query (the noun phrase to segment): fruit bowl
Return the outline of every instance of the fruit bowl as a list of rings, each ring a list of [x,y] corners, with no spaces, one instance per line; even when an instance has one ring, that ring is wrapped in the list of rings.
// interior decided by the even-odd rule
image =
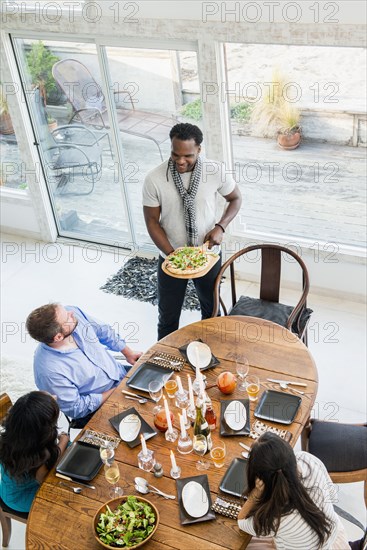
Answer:
[[[132,495],[128,496],[121,496],[110,500],[103,504],[97,511],[94,517],[93,522],[94,535],[98,543],[105,548],[110,549],[119,548],[134,549],[142,546],[153,536],[157,529],[159,524],[159,512],[155,505],[147,499]],[[101,534],[98,530],[112,520],[109,510],[111,511],[116,519],[116,526],[120,527],[126,519],[126,522],[132,521],[131,513],[135,514],[135,526],[141,522],[141,526],[135,528],[129,533],[127,529],[120,536],[124,536],[131,537],[127,544],[121,545],[114,542],[119,535],[117,530],[105,529],[102,528],[103,532],[102,536],[104,540],[101,540]],[[147,521],[147,525],[143,526],[144,519],[140,518],[143,514]],[[118,510],[118,505],[125,505],[125,508]],[[145,516],[145,511],[149,511],[149,518]],[[121,521],[117,521],[120,516]]]

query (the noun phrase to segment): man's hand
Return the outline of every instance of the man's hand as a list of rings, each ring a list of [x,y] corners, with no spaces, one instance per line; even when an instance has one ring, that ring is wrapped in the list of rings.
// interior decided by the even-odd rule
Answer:
[[[133,350],[127,346],[120,352],[125,356],[125,357],[129,364],[134,365],[136,361],[140,358],[143,352],[138,352]]]
[[[223,231],[219,226],[215,226],[212,230],[205,235],[204,242],[210,241],[209,242],[208,250],[209,249],[216,245],[220,245],[223,239]]]

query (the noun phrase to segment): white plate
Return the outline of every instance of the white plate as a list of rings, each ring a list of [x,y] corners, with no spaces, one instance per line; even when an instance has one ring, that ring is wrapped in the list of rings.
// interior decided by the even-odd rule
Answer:
[[[206,367],[210,364],[212,358],[212,354],[210,349],[208,345],[202,342],[195,341],[190,343],[187,347],[186,352],[188,359],[194,367],[198,366],[201,370]]]
[[[141,422],[139,418],[136,414],[129,414],[121,420],[119,427],[119,434],[121,439],[126,442],[130,442],[135,440],[138,435],[141,428]]]
[[[183,487],[182,494],[182,502],[185,509],[188,514],[194,518],[198,518],[204,516],[208,512],[209,508],[209,503],[208,496],[202,485],[194,481],[190,481]]]
[[[224,418],[227,424],[232,430],[237,431],[243,429],[246,423],[247,418],[247,414],[245,406],[239,401],[233,400],[226,408],[224,414]]]

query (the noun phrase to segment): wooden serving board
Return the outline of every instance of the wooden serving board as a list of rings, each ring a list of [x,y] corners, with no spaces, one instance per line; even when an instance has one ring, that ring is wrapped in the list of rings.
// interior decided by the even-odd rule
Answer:
[[[205,269],[202,271],[197,273],[191,274],[185,274],[183,275],[174,273],[168,270],[166,266],[167,261],[165,260],[162,265],[162,270],[168,275],[175,278],[182,279],[193,279],[202,277],[208,273],[212,268],[219,260],[220,256],[216,254],[215,255],[209,254],[209,262]]]

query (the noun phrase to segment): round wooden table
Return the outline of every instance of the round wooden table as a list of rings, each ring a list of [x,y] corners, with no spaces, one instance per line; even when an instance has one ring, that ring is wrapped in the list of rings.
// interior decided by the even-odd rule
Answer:
[[[289,425],[265,423],[291,432],[292,436],[290,443],[295,444],[309,416],[316,397],[318,380],[315,363],[307,347],[296,337],[285,329],[271,322],[251,317],[230,316],[207,319],[184,327],[164,338],[149,349],[130,372],[129,377],[143,362],[163,351],[180,357],[179,347],[199,338],[208,344],[220,363],[216,368],[206,371],[208,385],[214,384],[219,372],[226,370],[235,372],[234,354],[241,352],[247,355],[250,365],[250,373],[260,376],[261,393],[266,389],[280,389],[276,383],[267,382],[267,378],[292,380],[307,384],[301,406],[293,423]],[[75,494],[60,483],[53,470],[42,485],[35,498],[28,520],[26,537],[28,550],[42,549],[63,550],[96,550],[101,548],[94,538],[92,522],[95,513],[102,503],[108,500],[108,487],[102,469],[93,481],[96,490],[84,488],[81,494]],[[167,500],[150,493],[147,498],[156,504],[160,513],[160,525],[153,538],[145,545],[145,549],[166,549],[225,550],[246,548],[251,537],[238,530],[236,521],[217,514],[215,520],[185,526],[180,524],[178,500]],[[176,494],[176,483],[170,476],[170,449],[174,450],[176,459],[182,470],[181,478],[193,476],[203,473],[196,470],[195,464],[198,458],[195,454],[179,455],[176,443],[167,443],[163,434],[159,433],[147,442],[148,448],[155,451],[157,460],[163,464],[164,477],[158,480],[151,474],[138,469],[137,456],[140,446],[131,449],[123,442],[116,450],[115,458],[120,464],[122,484],[126,486],[125,494],[136,494],[133,480],[135,476],[145,477],[149,482],[167,493]],[[133,406],[152,427],[154,403],[141,404],[125,399],[120,390],[126,387],[126,379],[120,385],[93,417],[86,428],[112,435],[117,435],[109,421],[111,417]],[[226,437],[227,455],[224,468],[218,470],[212,466],[204,472],[208,477],[212,500],[218,495],[220,482],[232,459],[242,453],[238,441],[251,445],[253,440],[248,437]],[[214,387],[207,391],[218,411],[220,399],[246,398],[246,393],[237,389],[232,395],[226,396]],[[183,384],[187,387],[186,373],[190,373],[194,379],[194,371],[186,364],[180,374]],[[178,426],[177,410],[170,399],[170,407],[175,416],[175,425]],[[254,419],[253,414],[256,404],[250,403],[250,420],[252,425]],[[217,427],[212,438],[219,438]]]

